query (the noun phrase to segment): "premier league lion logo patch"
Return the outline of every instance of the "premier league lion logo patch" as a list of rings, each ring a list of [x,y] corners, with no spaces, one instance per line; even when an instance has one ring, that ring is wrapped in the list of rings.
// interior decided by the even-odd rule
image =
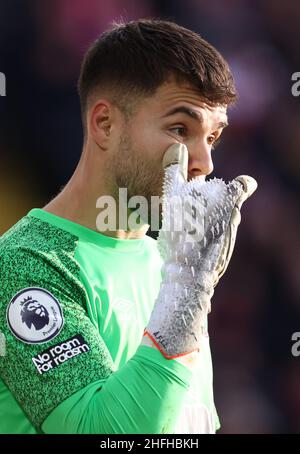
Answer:
[[[26,298],[22,304],[22,308],[21,313],[22,322],[26,324],[29,329],[31,329],[33,324],[36,330],[40,330],[49,324],[49,314],[45,307],[39,303],[30,296]]]
[[[14,296],[9,305],[7,311],[7,319],[8,325],[15,337],[24,342],[32,344],[39,343],[44,343],[49,341],[58,335],[62,328],[63,324],[63,316],[61,307],[58,301],[51,293],[44,289],[40,288],[26,288]]]

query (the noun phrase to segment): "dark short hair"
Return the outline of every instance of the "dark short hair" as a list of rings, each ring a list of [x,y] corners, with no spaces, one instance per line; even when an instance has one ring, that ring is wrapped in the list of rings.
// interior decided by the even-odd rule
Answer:
[[[236,92],[233,77],[226,61],[215,48],[196,33],[172,22],[161,20],[144,19],[125,23],[115,24],[95,41],[87,51],[83,60],[78,85],[84,125],[88,99],[96,89],[109,88],[115,92],[115,97],[122,106],[122,99],[137,96],[149,96],[172,75],[180,81],[188,82],[195,87],[208,103],[230,105],[236,100]]]

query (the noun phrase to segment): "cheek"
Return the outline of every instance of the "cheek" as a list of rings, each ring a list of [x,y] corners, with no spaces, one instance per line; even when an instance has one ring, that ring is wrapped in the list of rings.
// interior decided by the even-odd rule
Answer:
[[[167,149],[172,145],[179,142],[178,138],[175,138],[173,134],[165,129],[163,129],[154,125],[153,126],[148,123],[144,123],[140,124],[135,124],[131,129],[131,139],[135,150],[148,162],[154,163],[156,162],[160,164]]]

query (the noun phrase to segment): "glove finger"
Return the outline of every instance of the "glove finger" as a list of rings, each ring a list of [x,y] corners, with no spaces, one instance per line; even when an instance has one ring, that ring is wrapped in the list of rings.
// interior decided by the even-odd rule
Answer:
[[[214,283],[214,287],[216,286],[219,280],[225,272],[231,259],[236,240],[238,226],[240,222],[240,217],[239,222],[235,223],[230,222],[226,231],[225,236],[223,247],[221,252],[218,264],[216,270],[218,274],[217,278]],[[239,214],[239,210],[238,211]]]
[[[240,194],[236,201],[235,206],[239,208],[240,209],[243,203],[254,193],[258,186],[256,181],[254,178],[247,175],[243,175],[236,177],[233,181],[241,184],[243,190]]]
[[[227,268],[232,255],[236,240],[237,232],[241,219],[240,209],[245,200],[253,194],[257,187],[257,183],[255,179],[251,177],[247,176],[239,176],[233,181],[237,181],[242,184],[243,191],[240,194],[236,200],[235,205],[232,211],[229,224],[227,230],[225,234],[224,244],[221,252],[219,262],[217,267],[218,277],[214,284],[214,287],[225,272]]]
[[[176,143],[169,147],[165,153],[162,163],[164,170],[165,168],[164,189],[164,195],[168,197],[174,195],[178,194],[179,190],[183,184],[187,182],[188,162],[188,150],[185,145],[180,143]]]

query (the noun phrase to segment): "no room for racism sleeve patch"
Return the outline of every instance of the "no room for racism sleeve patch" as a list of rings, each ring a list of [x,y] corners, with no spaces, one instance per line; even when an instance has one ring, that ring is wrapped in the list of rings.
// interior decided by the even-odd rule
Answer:
[[[56,345],[50,347],[32,358],[34,364],[40,374],[43,374],[56,367],[68,361],[74,357],[80,355],[89,351],[90,350],[89,346],[86,342],[82,335],[78,334],[71,338]]]

